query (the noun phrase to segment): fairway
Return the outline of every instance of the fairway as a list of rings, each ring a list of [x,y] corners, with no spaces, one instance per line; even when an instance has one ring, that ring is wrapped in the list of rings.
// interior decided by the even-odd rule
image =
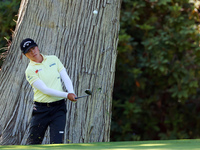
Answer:
[[[0,149],[9,150],[64,150],[62,149],[71,150],[199,150],[200,148],[200,139],[196,139],[194,140],[172,140],[152,141],[144,141],[116,142],[100,143],[96,143],[72,144],[65,144],[45,145],[20,145],[4,146],[0,146]]]

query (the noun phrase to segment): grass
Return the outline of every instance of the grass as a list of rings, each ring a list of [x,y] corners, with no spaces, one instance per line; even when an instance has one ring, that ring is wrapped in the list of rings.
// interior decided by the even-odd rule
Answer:
[[[66,150],[64,149],[69,150],[199,150],[200,148],[200,139],[197,139],[193,140],[171,140],[151,141],[143,141],[117,142],[97,143],[93,143],[73,144],[62,144],[44,145],[16,145],[0,146],[0,149],[7,150]]]

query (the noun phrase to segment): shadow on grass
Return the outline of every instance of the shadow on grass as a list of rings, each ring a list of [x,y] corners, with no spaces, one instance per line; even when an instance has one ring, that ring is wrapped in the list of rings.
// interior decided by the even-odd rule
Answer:
[[[9,150],[59,150],[63,149],[72,150],[117,150],[179,150],[177,149],[186,150],[199,150],[200,144],[200,139],[195,139],[197,140],[176,140],[156,141],[144,141],[116,142],[93,143],[73,144],[59,144],[39,145],[16,145],[0,146],[0,149]]]

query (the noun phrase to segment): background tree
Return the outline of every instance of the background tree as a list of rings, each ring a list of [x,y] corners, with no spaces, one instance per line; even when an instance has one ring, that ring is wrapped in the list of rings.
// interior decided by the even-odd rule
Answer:
[[[200,65],[199,30],[198,26],[200,21],[198,11],[199,7],[195,8],[193,3],[187,0],[124,0],[122,4],[121,15],[121,27],[119,40],[118,55],[115,84],[114,91],[113,112],[111,140],[142,140],[165,139],[199,138],[200,128],[200,111],[199,94]]]
[[[111,1],[107,0],[99,1],[101,0],[64,1],[56,0],[52,1],[28,0],[22,0],[20,6],[18,19],[9,53],[2,67],[0,78],[1,82],[0,87],[0,119],[0,126],[1,144],[26,144],[26,140],[29,133],[28,129],[30,116],[32,112],[32,102],[33,94],[30,86],[25,78],[24,72],[28,62],[25,56],[22,57],[19,46],[22,39],[29,37],[34,39],[38,43],[40,51],[44,54],[54,54],[58,56],[64,64],[74,84],[76,95],[82,95],[85,89],[89,88],[94,92],[91,98],[79,100],[77,103],[67,102],[67,122],[66,127],[65,142],[81,143],[82,142],[96,142],[109,141],[110,133],[112,92],[114,79],[116,56],[116,51],[118,40],[119,22],[120,4],[120,0],[115,0]],[[49,143],[47,132],[44,143]],[[98,14],[92,14],[93,10],[98,10]]]
[[[169,139],[182,138],[199,138],[199,123],[199,87],[195,88],[195,84],[199,85],[199,77],[198,73],[199,67],[199,56],[198,47],[199,38],[198,36],[199,28],[197,28],[199,24],[199,0],[164,0],[160,1],[156,0],[123,0],[121,12],[121,26],[119,40],[116,76],[113,97],[114,95],[111,134],[111,141],[122,140]],[[178,98],[175,93],[175,88],[171,91],[168,90],[172,87],[179,87],[180,92],[177,92],[179,96],[188,94],[182,91],[184,89],[190,91],[187,98]],[[160,70],[167,68],[169,74],[163,73]],[[9,13],[14,12],[15,5],[13,9],[9,9]],[[152,68],[152,61],[158,67]],[[151,40],[151,45],[144,45]],[[191,64],[189,67],[187,64],[189,59]],[[183,44],[187,47],[184,48],[179,45]],[[6,14],[5,19],[10,19]],[[10,8],[3,7],[1,10]],[[163,64],[167,59],[169,62]],[[192,82],[187,80],[193,78]],[[13,1],[5,0],[11,3]],[[195,7],[192,1],[196,3]],[[180,70],[185,71],[182,74]],[[7,31],[11,32],[8,27]],[[180,51],[179,47],[184,50]],[[13,16],[17,14],[15,11]],[[165,47],[165,51],[161,50]],[[180,80],[177,79],[177,74]],[[171,45],[178,45],[176,47]],[[164,62],[162,58],[166,59]],[[161,64],[155,62],[162,62]],[[11,6],[9,4],[5,6]],[[189,74],[189,76],[184,75]],[[175,94],[173,98],[173,93]]]

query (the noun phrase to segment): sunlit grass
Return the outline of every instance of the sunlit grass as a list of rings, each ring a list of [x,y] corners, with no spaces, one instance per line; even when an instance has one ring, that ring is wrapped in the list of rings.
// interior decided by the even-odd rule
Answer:
[[[151,146],[156,147],[154,146],[159,146],[168,145],[166,144],[142,144],[138,146]]]
[[[120,142],[111,142],[95,143],[91,143],[71,144],[57,144],[49,145],[51,144],[43,145],[16,145],[0,146],[0,149],[7,150],[66,150],[64,149],[69,150],[199,150],[200,148],[200,139],[195,139],[197,140],[175,140],[155,141],[140,141]]]

